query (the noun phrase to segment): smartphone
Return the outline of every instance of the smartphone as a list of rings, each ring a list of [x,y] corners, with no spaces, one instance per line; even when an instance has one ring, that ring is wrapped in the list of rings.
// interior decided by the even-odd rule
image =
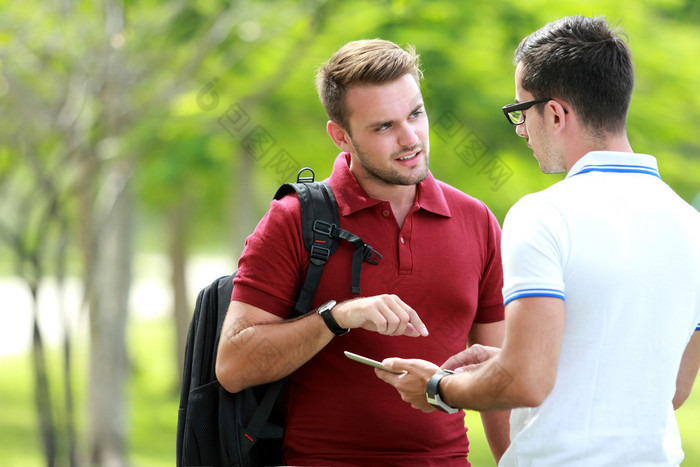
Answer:
[[[386,368],[379,362],[375,360],[347,351],[344,352],[346,357],[358,362],[396,374],[401,374],[405,371],[398,371],[390,370]]]

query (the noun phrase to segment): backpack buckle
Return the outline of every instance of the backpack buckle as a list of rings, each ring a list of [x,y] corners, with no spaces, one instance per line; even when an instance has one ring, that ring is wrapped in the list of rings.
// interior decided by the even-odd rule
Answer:
[[[330,249],[317,245],[312,245],[310,252],[310,260],[315,261],[313,262],[321,261],[325,263],[329,258],[331,253]]]
[[[297,177],[297,183],[306,183],[306,184],[314,182],[315,177],[315,173],[312,169],[308,167],[304,167],[298,172]],[[309,173],[310,171],[310,175],[304,175],[304,173],[308,171]]]
[[[371,246],[367,244],[364,244],[363,249],[363,260],[373,265],[377,265],[379,261],[383,256]]]
[[[327,237],[335,238],[333,233],[337,228],[335,224],[331,224],[320,220],[315,220],[313,227],[313,231],[322,235],[329,236]]]

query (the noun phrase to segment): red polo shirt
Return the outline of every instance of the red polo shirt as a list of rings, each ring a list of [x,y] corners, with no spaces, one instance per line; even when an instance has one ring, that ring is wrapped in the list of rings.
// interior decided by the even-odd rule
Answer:
[[[416,310],[430,332],[428,337],[390,337],[359,329],[334,339],[310,361],[291,375],[287,389],[288,409],[285,439],[285,463],[299,465],[466,465],[468,446],[462,413],[451,415],[440,413],[423,414],[402,401],[395,389],[376,378],[372,369],[349,360],[342,353],[347,350],[379,360],[392,356],[424,359],[439,364],[465,348],[472,322],[488,323],[503,320],[502,273],[500,253],[500,228],[495,218],[483,203],[433,178],[431,174],[418,186],[415,202],[400,230],[389,203],[370,198],[358,184],[349,170],[349,155],[342,153],[336,160],[329,182],[337,199],[341,226],[360,237],[383,255],[378,265],[363,264],[361,280],[362,296],[394,293]],[[271,208],[248,239],[239,263],[232,299],[253,305],[284,318],[290,317],[309,259],[301,238],[299,204],[293,195],[271,203]],[[331,299],[339,301],[358,297],[350,293],[352,247],[344,241],[327,263],[314,302],[314,308]],[[281,359],[284,349],[272,349]]]

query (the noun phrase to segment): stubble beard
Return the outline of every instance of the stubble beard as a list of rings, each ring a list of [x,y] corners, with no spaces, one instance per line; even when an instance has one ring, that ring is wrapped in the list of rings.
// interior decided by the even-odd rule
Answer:
[[[366,152],[362,150],[359,146],[355,145],[358,160],[362,166],[364,170],[374,181],[384,185],[398,185],[405,186],[416,185],[426,179],[429,171],[429,151],[426,144],[420,143],[411,148],[396,153],[391,156],[392,161],[404,154],[420,151],[424,160],[420,171],[407,176],[402,174],[397,170],[390,166],[385,168],[375,165],[370,162],[371,157],[367,156]]]

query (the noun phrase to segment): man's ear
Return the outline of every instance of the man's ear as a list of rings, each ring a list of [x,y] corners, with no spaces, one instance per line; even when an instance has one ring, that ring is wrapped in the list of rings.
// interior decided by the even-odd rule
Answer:
[[[546,109],[550,114],[553,120],[553,124],[560,130],[566,123],[568,115],[564,108],[560,103],[555,100],[550,100],[546,105]]]
[[[330,137],[339,149],[345,152],[350,152],[351,148],[352,148],[349,135],[347,131],[339,124],[332,120],[327,121],[327,132]]]

